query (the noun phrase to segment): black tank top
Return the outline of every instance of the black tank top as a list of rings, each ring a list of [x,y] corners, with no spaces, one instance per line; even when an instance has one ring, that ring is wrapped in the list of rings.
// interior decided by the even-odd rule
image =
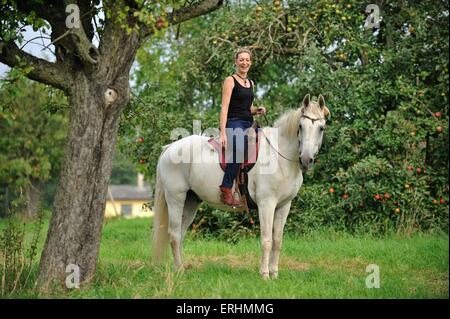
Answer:
[[[238,118],[247,120],[252,121],[253,119],[251,112],[251,107],[254,97],[252,81],[250,81],[250,87],[246,88],[239,83],[233,75],[234,83],[234,87],[232,92],[228,110],[228,114],[227,118]]]

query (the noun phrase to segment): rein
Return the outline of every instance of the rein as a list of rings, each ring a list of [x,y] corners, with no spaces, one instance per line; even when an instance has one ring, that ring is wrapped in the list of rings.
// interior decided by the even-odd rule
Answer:
[[[268,121],[266,114],[263,114],[265,120],[268,126],[273,126],[273,124],[272,123]]]
[[[261,131],[265,138],[268,143],[277,154],[283,158],[289,161],[294,162],[300,162],[300,158],[297,160],[293,160],[288,158],[284,156],[273,146],[268,138],[264,133],[263,129],[261,129]]]
[[[265,138],[268,143],[277,154],[283,158],[289,161],[294,162],[299,162],[300,160],[301,159],[295,160],[293,160],[286,157],[279,152],[272,144],[268,138],[264,133],[263,129],[261,127],[261,131]],[[272,127],[273,125],[272,123],[268,121],[266,114],[263,114],[265,120],[268,126]]]

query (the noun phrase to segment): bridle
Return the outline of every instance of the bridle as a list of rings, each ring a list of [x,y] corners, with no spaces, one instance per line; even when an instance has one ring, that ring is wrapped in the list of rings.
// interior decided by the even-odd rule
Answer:
[[[315,121],[323,120],[321,119],[323,118],[312,118],[306,115],[302,114],[300,118],[301,118],[303,117],[308,119],[312,121],[312,123],[313,125]]]
[[[268,143],[277,154],[283,158],[289,161],[294,162],[299,162],[300,164],[300,156],[297,160],[293,160],[286,157],[279,152],[271,143],[267,136],[265,135],[263,130],[261,128],[261,131],[265,138]],[[312,121],[312,124],[317,121],[324,119],[322,118],[312,118],[306,115],[303,114],[299,117],[302,118],[306,118]],[[300,124],[297,132],[297,136],[298,135],[300,128]],[[268,123],[267,119],[266,117],[266,120]]]

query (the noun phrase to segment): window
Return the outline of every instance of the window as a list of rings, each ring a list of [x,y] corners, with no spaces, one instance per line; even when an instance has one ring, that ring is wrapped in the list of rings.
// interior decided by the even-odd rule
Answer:
[[[121,212],[122,216],[127,217],[132,215],[132,205],[128,204],[122,204],[121,207]]]

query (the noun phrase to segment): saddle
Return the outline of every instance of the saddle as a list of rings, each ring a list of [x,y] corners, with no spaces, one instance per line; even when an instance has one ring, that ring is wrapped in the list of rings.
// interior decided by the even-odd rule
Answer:
[[[259,146],[261,138],[261,131],[259,130],[260,126],[258,122],[254,121],[251,132],[256,132],[256,134],[248,134],[248,146],[244,154],[244,162],[240,164],[239,170],[236,178],[235,179],[239,195],[242,201],[244,210],[249,214],[249,209],[257,209],[257,205],[250,196],[248,189],[248,173],[254,166],[258,158]],[[220,138],[210,138],[208,141],[218,153],[220,165],[223,171],[225,171],[227,163],[226,164],[225,152],[220,143]]]

